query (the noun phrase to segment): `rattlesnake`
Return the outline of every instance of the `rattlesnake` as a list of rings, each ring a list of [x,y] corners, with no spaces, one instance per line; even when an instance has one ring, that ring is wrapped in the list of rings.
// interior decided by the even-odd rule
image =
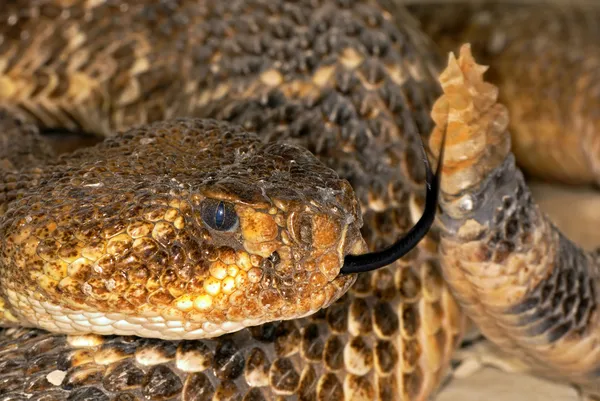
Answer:
[[[121,399],[278,400],[282,399],[423,400],[436,389],[464,332],[465,318],[442,276],[437,249],[440,231],[434,229],[412,252],[392,265],[357,277],[337,275],[343,255],[365,251],[358,229],[370,250],[382,249],[409,230],[423,210],[425,176],[417,133],[427,140],[434,126],[429,114],[440,91],[437,80],[441,64],[440,53],[401,6],[384,0],[290,1],[237,0],[227,3],[188,1],[135,2],[75,0],[17,1],[0,10],[0,139],[4,145],[0,152],[0,257],[4,324],[36,324],[54,331],[133,334],[161,338],[52,334],[36,329],[6,328],[0,344],[0,397],[7,399]],[[506,155],[507,134],[499,122],[490,140],[503,144],[493,158],[479,159],[477,174],[451,180],[461,142],[449,136],[450,169],[444,169],[442,229],[447,278],[462,303],[475,305],[465,281],[452,276],[453,255],[447,246],[459,238],[452,230],[453,190],[464,183],[474,190]],[[83,131],[111,137],[102,143],[58,159],[36,129]],[[468,309],[488,335],[500,344],[512,334],[489,329],[478,305]],[[567,171],[587,183],[595,177],[580,156],[573,170],[550,168],[542,171]],[[436,121],[454,132],[438,106]],[[214,327],[235,332],[213,339],[194,339],[223,333]],[[539,350],[532,347],[530,363],[536,367]],[[585,385],[578,375],[566,374],[568,380]],[[590,297],[586,310],[594,311],[595,297]],[[575,117],[583,125],[586,106]],[[524,213],[539,213],[529,202]],[[470,94],[478,105],[477,89]]]

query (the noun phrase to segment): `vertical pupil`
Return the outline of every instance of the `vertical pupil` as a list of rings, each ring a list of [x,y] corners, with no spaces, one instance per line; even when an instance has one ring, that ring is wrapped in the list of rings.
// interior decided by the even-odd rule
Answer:
[[[225,217],[225,206],[223,202],[219,202],[219,203],[216,210],[215,217],[215,226],[218,228],[222,228],[224,223]]]

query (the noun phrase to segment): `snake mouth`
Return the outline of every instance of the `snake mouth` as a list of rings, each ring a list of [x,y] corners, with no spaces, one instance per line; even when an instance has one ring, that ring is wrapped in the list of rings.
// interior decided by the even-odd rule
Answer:
[[[346,246],[346,250],[343,255],[360,255],[365,253],[368,252],[368,248],[366,243],[363,238],[358,238],[353,241],[348,243]]]

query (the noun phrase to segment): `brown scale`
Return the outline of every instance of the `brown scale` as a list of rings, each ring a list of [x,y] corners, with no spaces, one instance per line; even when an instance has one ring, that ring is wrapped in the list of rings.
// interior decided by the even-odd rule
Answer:
[[[259,134],[264,142],[275,140],[304,146],[351,184],[362,209],[363,235],[372,251],[388,245],[415,223],[422,210],[424,171],[416,134],[427,135],[432,126],[428,113],[437,94],[435,54],[402,10],[383,8],[374,1],[235,1],[226,3],[185,1],[100,3],[49,1],[0,9],[0,21],[5,21],[0,56],[7,66],[0,73],[0,103],[8,103],[42,128],[63,128],[110,136],[131,126],[179,116],[210,117],[227,120]],[[43,396],[47,399],[79,399],[343,400],[426,400],[443,377],[449,358],[460,337],[464,320],[443,282],[435,259],[436,237],[434,233],[404,260],[377,272],[360,275],[352,289],[336,303],[308,318],[270,323],[211,340],[164,342],[132,337],[67,337],[28,330],[7,331],[0,353],[6,366],[3,393],[8,397]],[[194,216],[194,197],[182,194],[168,178],[190,183],[189,165],[182,155],[206,146],[214,161],[233,156],[232,150],[197,142],[162,148],[150,157],[153,170],[168,172],[167,179],[148,178],[156,190],[134,182],[124,189],[116,172],[134,168],[123,145],[133,132],[54,163],[56,173],[44,184],[55,190],[43,194],[36,192],[35,171],[7,176],[12,184],[7,192],[11,216],[22,212],[53,224],[39,224],[32,233],[42,246],[38,256],[51,259],[30,267],[53,275],[62,274],[74,251],[83,252],[115,280],[113,287],[126,289],[115,300],[92,278],[85,287],[75,284],[91,274],[86,266],[72,267],[72,302],[118,307],[126,312],[145,300],[164,304],[173,301],[167,296],[182,296],[181,281],[194,285],[185,261],[206,258],[219,278],[232,254],[207,245],[199,256],[192,243],[207,243],[211,235]],[[304,218],[273,218],[279,236],[284,229],[304,246],[326,239],[328,230],[307,230]],[[320,199],[314,191],[316,172],[277,181],[302,194],[302,201]],[[225,182],[216,194],[236,198],[253,190],[248,173],[239,168],[239,181]],[[30,376],[22,372],[36,356],[30,350],[38,348],[38,355],[54,355],[59,363]],[[270,173],[293,155],[272,153],[252,162]],[[289,283],[286,269],[264,277],[262,290]],[[23,243],[23,251],[5,256],[22,266],[33,244]],[[74,206],[66,200],[93,193],[93,203]],[[93,164],[100,150],[113,148],[100,167]],[[80,189],[95,178],[107,186]],[[185,227],[184,234],[178,227],[180,214],[186,216]],[[267,239],[265,248],[251,249],[264,255],[271,252]],[[238,206],[240,216],[257,214]],[[26,203],[22,195],[36,197],[36,202]],[[56,345],[42,349],[40,344],[54,341]],[[258,300],[250,291],[244,301]],[[124,268],[127,274],[117,280],[116,276]],[[287,205],[275,203],[283,211]]]

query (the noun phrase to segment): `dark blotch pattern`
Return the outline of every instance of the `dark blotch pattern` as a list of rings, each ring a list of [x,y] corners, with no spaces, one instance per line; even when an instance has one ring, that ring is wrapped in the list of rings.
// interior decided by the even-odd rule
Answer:
[[[527,333],[532,336],[545,335],[549,342],[555,342],[571,331],[582,334],[587,327],[589,319],[596,309],[596,299],[594,281],[587,273],[590,268],[589,261],[583,254],[576,250],[573,244],[565,238],[561,236],[559,240],[560,250],[554,263],[555,267],[548,278],[529,291],[524,300],[510,309],[507,313],[520,315],[519,320],[519,326],[527,327]]]

